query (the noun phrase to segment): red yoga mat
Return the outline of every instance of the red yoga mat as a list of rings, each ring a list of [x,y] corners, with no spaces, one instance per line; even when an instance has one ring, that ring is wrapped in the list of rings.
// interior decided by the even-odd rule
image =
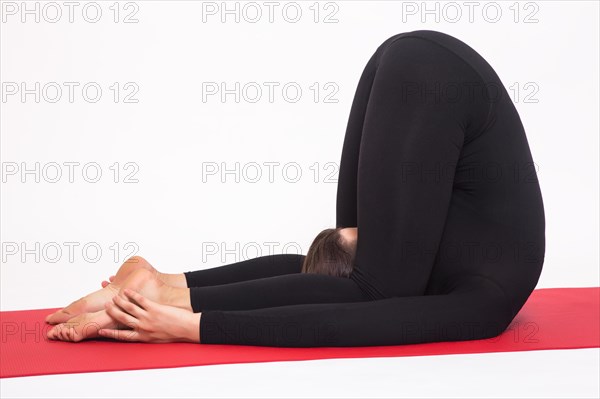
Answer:
[[[232,345],[207,345],[187,343],[156,344],[93,340],[74,343],[47,340],[45,335],[50,326],[45,323],[45,316],[55,309],[47,309],[0,312],[2,335],[0,346],[0,378],[54,374],[179,367],[221,364],[342,358],[385,357],[522,351],[553,349],[600,348],[600,287],[581,288],[547,288],[534,290],[526,303],[505,332],[491,339],[373,347],[286,348]]]

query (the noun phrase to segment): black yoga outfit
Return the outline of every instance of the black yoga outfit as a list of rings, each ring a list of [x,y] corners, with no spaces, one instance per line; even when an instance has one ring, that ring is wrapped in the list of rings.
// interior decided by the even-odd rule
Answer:
[[[541,273],[545,250],[545,216],[536,170],[521,120],[506,90],[491,66],[471,47],[449,35],[428,29],[397,34],[384,41],[370,58],[360,78],[351,109],[341,157],[337,196],[336,227],[359,227],[354,270],[349,278],[300,273],[304,255],[285,254],[265,256],[205,270],[185,272],[194,312],[201,312],[200,342],[207,344],[235,344],[292,347],[389,345],[492,338],[506,329],[535,287]]]

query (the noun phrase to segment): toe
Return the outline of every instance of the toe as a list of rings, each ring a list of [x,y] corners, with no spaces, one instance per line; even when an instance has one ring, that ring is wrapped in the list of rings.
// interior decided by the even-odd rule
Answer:
[[[54,324],[52,323],[53,317],[56,313],[57,312],[55,312],[50,314],[46,317],[45,321],[50,324]]]
[[[47,334],[48,338],[53,339],[60,339],[59,334],[60,331],[62,326],[61,324],[57,324],[47,332]]]
[[[50,324],[57,324],[62,323],[74,316],[65,308],[48,316],[45,320]]]

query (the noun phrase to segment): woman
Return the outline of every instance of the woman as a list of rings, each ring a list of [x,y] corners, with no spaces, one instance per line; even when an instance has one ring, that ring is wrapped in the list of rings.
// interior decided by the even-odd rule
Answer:
[[[270,255],[211,269],[175,275],[161,275],[143,259],[135,257],[124,264],[109,285],[48,318],[50,323],[61,323],[47,334],[54,339],[77,340],[100,335],[122,340],[156,342],[183,341],[218,344],[237,344],[294,347],[388,345],[492,338],[506,329],[534,289],[541,273],[545,251],[545,220],[542,198],[524,128],[507,91],[490,65],[472,48],[450,35],[428,29],[392,35],[377,48],[362,73],[351,109],[342,151],[338,184],[336,230],[317,238],[306,255]]]

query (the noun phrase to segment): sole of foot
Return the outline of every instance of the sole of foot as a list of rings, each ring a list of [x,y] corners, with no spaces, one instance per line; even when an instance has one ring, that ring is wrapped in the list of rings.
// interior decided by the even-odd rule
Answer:
[[[104,304],[115,296],[133,274],[139,270],[143,270],[155,277],[159,279],[159,272],[153,267],[142,257],[136,256],[129,259],[121,266],[112,283],[99,290],[93,292],[73,302],[67,306],[51,314],[46,317],[46,322],[50,324],[56,324],[63,323],[80,314],[95,312],[104,309]]]

